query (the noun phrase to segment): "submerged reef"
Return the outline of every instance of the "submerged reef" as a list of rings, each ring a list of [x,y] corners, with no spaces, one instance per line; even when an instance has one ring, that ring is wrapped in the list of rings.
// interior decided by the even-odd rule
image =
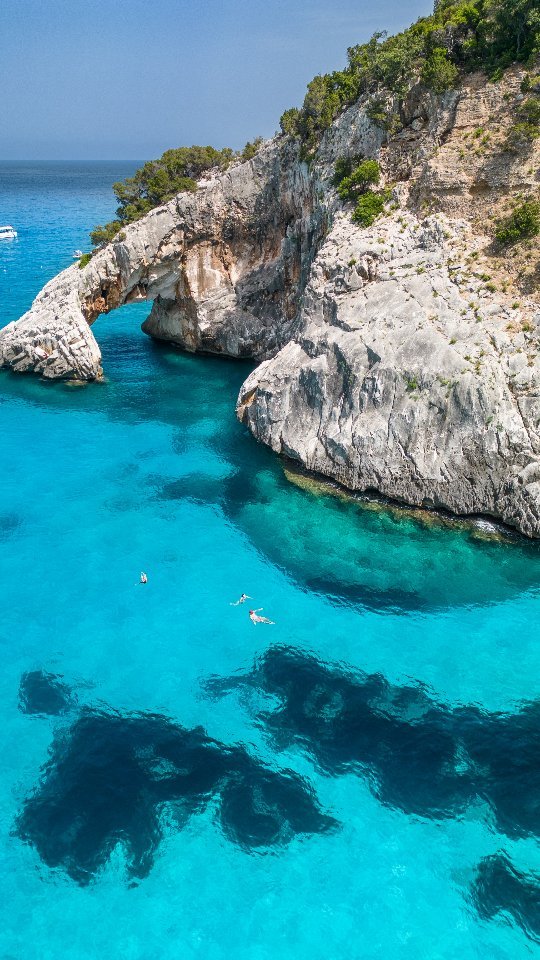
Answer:
[[[57,730],[49,756],[35,791],[25,800],[14,830],[21,839],[32,844],[47,867],[63,869],[76,883],[87,885],[105,864],[116,846],[120,844],[125,852],[127,875],[134,880],[149,875],[166,826],[180,830],[193,815],[203,811],[211,801],[216,804],[217,819],[226,838],[249,852],[280,847],[298,835],[320,833],[334,828],[336,821],[321,810],[315,794],[307,782],[291,770],[273,770],[249,754],[242,746],[228,746],[207,736],[202,728],[188,730],[164,716],[141,713],[127,715],[84,708],[70,725]]]
[[[398,686],[377,675],[365,675],[320,662],[315,656],[289,646],[272,646],[245,675],[211,678],[203,684],[208,697],[219,697],[236,690],[250,690],[276,700],[274,708],[258,712],[256,718],[278,750],[300,747],[321,771],[331,777],[354,774],[363,778],[381,803],[406,815],[436,821],[488,815],[497,830],[512,840],[540,837],[540,700],[528,703],[514,713],[492,713],[475,706],[450,707],[436,701],[422,685]],[[540,942],[540,878],[534,873],[517,870],[503,850],[481,859],[468,895],[481,917],[489,920],[505,916],[516,922],[530,938]]]
[[[21,677],[20,702],[24,712],[56,715],[71,711],[56,729],[47,760],[35,789],[24,800],[13,830],[19,838],[33,846],[46,866],[61,870],[82,887],[93,881],[119,845],[124,853],[127,878],[134,882],[148,876],[166,832],[182,830],[192,816],[211,808],[224,837],[247,853],[276,851],[300,836],[326,833],[337,828],[339,821],[322,809],[311,783],[294,771],[264,764],[241,745],[227,745],[208,736],[202,727],[187,729],[166,716],[143,712],[131,713],[77,706],[67,684],[58,676],[35,670]],[[235,691],[251,691],[274,705],[255,714],[277,752],[299,746],[326,776],[354,775],[363,778],[381,803],[406,815],[436,821],[489,814],[497,831],[513,840],[540,837],[540,702],[527,703],[514,713],[492,713],[475,706],[450,707],[437,701],[423,685],[394,685],[379,675],[369,675],[324,663],[305,651],[279,645],[269,648],[245,674],[209,678],[202,683],[206,697],[217,698]],[[519,870],[502,849],[479,862],[467,895],[482,919],[511,918],[532,940],[540,941],[540,882],[535,872]]]
[[[472,901],[482,917],[488,920],[498,916],[510,916],[530,938],[540,944],[540,874],[531,872],[523,872],[517,869],[502,851],[489,857],[483,858],[479,866],[472,890]]]
[[[38,715],[58,715],[64,713],[73,706],[72,694],[69,687],[60,676],[48,673],[42,670],[38,670],[24,673],[21,678],[19,690],[19,708],[23,713]]]
[[[380,802],[409,814],[434,819],[458,817],[475,803],[488,803],[499,830],[511,837],[540,837],[540,700],[525,704],[518,712],[505,714],[490,713],[475,706],[450,707],[437,702],[423,686],[399,686],[390,683],[381,676],[356,674],[318,661],[316,657],[291,647],[274,645],[245,676],[209,679],[204,686],[210,696],[219,696],[234,688],[251,687],[278,700],[274,709],[259,713],[257,718],[280,749],[299,744],[323,772],[335,776],[353,772],[365,778]]]

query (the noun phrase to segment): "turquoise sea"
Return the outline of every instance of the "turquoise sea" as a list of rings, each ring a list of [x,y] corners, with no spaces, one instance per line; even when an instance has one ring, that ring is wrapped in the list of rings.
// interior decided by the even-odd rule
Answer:
[[[252,439],[234,417],[235,398],[250,364],[185,354],[144,337],[139,327],[150,307],[143,304],[122,309],[96,322],[107,382],[77,387],[0,373],[1,496],[0,501],[1,688],[0,883],[2,960],[189,960],[455,960],[519,960],[540,955],[540,546],[516,538],[497,538],[490,528],[426,521],[422,516],[382,509],[285,475],[282,462]],[[113,213],[112,182],[132,172],[136,163],[0,165],[0,223],[14,224],[20,237],[0,245],[0,325],[21,316],[46,280],[70,263],[74,247],[88,249],[87,232]],[[253,626],[246,605],[230,605],[244,590],[275,624]]]

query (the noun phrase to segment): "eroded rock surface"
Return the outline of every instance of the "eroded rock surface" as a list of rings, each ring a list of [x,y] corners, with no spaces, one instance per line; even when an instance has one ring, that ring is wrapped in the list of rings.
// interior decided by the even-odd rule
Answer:
[[[414,217],[397,214],[369,231],[358,232],[346,214],[340,214],[314,263],[296,336],[273,358],[261,364],[243,384],[237,414],[259,439],[314,471],[336,479],[352,490],[372,490],[411,504],[446,508],[456,513],[489,513],[533,536],[540,534],[540,401],[540,370],[532,333],[511,334],[506,328],[516,317],[511,308],[486,300],[479,309],[470,305],[471,290],[464,289],[460,267],[449,263],[450,254],[468,230],[467,224],[433,216],[421,223]]]
[[[143,329],[152,336],[179,344],[182,348],[242,357],[264,358],[288,341],[318,241],[325,229],[326,209],[317,203],[314,184],[305,164],[298,163],[295,145],[270,141],[251,161],[232,166],[225,174],[205,180],[194,194],[184,193],[123,230],[116,241],[99,251],[83,269],[74,264],[47,284],[25,316],[0,331],[0,364],[21,372],[33,371],[49,378],[72,377],[90,380],[102,375],[100,351],[89,327],[99,315],[126,303],[142,300],[155,302]]]

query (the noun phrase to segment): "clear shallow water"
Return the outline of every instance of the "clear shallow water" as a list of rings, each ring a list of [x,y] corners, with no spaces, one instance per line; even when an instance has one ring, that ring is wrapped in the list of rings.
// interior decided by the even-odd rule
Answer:
[[[485,541],[471,529],[424,525],[422,520],[369,509],[330,493],[289,483],[278,460],[250,438],[234,418],[234,400],[249,365],[187,356],[150,341],[138,329],[148,309],[142,304],[99,319],[96,329],[108,382],[79,388],[1,374],[0,421],[3,455],[0,504],[2,777],[0,785],[0,897],[8,907],[0,935],[1,958],[258,958],[519,958],[540,955],[539,854],[540,812],[539,547],[523,542]],[[0,324],[20,316],[46,279],[68,263],[90,227],[112,214],[110,183],[132,171],[124,165],[0,168],[0,223],[11,222],[21,232],[16,243],[0,245]],[[244,590],[277,624],[253,628],[245,608],[229,605]],[[149,571],[148,586],[137,586],[140,569]]]

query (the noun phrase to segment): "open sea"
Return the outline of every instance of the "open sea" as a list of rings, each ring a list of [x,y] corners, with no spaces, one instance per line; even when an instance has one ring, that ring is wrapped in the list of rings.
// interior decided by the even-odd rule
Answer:
[[[191,356],[147,338],[139,329],[150,305],[125,307],[96,321],[107,382],[82,386],[46,383],[5,372],[0,374],[0,649],[0,848],[0,960],[458,960],[523,960],[540,954],[540,545],[495,535],[489,526],[462,525],[360,503],[302,477],[285,475],[283,462],[256,442],[234,418],[235,396],[251,365],[230,360]],[[70,263],[74,248],[89,249],[88,231],[115,211],[111,183],[133,172],[136,163],[0,165],[0,224],[12,223],[19,239],[0,243],[0,326],[21,316],[47,279]],[[252,625],[247,614],[250,603],[276,623]],[[255,599],[232,606],[243,591]]]

